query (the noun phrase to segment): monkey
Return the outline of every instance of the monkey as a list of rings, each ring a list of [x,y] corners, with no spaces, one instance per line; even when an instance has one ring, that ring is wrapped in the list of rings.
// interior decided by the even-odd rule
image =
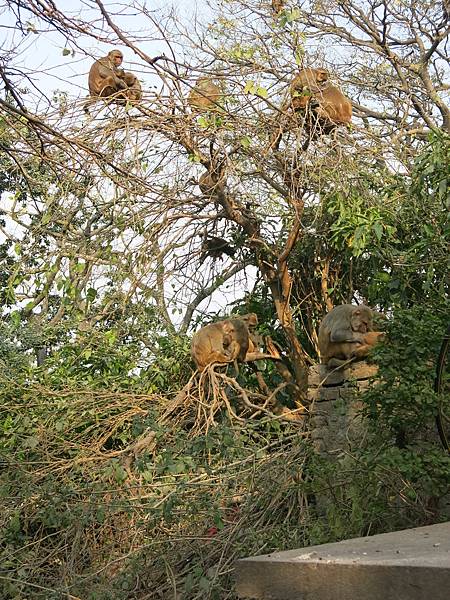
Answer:
[[[222,258],[222,255],[225,254],[233,258],[237,250],[231,246],[225,239],[218,237],[214,236],[208,237],[205,235],[203,243],[202,242],[200,264],[203,264],[204,261],[208,256],[214,259]]]
[[[300,71],[293,80],[290,87],[291,101],[291,105],[294,111],[306,111],[309,107],[311,116],[315,117],[322,133],[329,133],[335,129],[337,125],[350,123],[352,116],[352,107],[351,103],[339,89],[328,81],[329,77],[328,71],[324,69],[305,68]]]
[[[258,322],[257,316],[254,312],[247,315],[237,316],[204,326],[194,334],[191,344],[191,354],[199,371],[203,371],[207,366],[215,362],[226,364],[233,362],[249,362],[266,358],[282,360],[279,354],[274,347],[270,354],[260,352],[257,346],[258,342],[257,334],[253,331]]]
[[[277,15],[279,15],[284,8],[284,0],[271,0],[271,5],[273,12]]]
[[[91,98],[107,98],[114,97],[114,101],[120,104],[125,104],[127,101],[132,102],[137,102],[141,100],[142,94],[140,82],[134,74],[125,71],[119,68],[123,60],[123,53],[119,50],[111,50],[107,56],[101,58],[94,62],[89,71],[88,83],[89,91]],[[87,113],[89,101],[85,105],[84,109]]]
[[[223,164],[214,169],[205,171],[200,177],[198,183],[201,192],[206,196],[221,196],[225,193],[226,181],[225,168]]]
[[[353,306],[348,303],[335,307],[326,315],[319,326],[318,338],[321,363],[330,368],[339,367],[352,358],[359,360],[367,356],[371,348],[382,338],[384,334],[373,330],[373,311],[366,305]]]
[[[89,91],[92,96],[108,97],[119,91],[128,88],[127,84],[123,78],[125,72],[119,68],[123,60],[122,52],[118,50],[111,50],[106,57],[103,57],[94,62],[90,69],[88,81]]]
[[[205,112],[218,109],[219,108],[218,103],[221,98],[222,94],[221,90],[217,84],[212,81],[209,77],[201,77],[196,82],[195,86],[190,92],[188,99],[188,102],[192,110],[198,112]]]
[[[270,337],[263,338],[256,330],[256,326],[258,325],[258,318],[255,312],[242,315],[238,315],[231,320],[239,320],[244,322],[247,328],[249,338],[247,352],[245,358],[245,362],[250,362],[266,358],[281,360],[281,357]],[[264,344],[269,348],[269,353],[261,352],[260,349]]]
[[[206,325],[194,334],[191,344],[191,354],[196,365],[199,371],[203,371],[208,365],[215,362],[226,364],[239,359],[242,363],[245,358],[248,348],[248,330],[244,322],[238,319],[228,319]]]
[[[329,85],[318,92],[315,96],[311,104],[314,111],[317,116],[323,123],[329,127],[330,125],[347,124],[351,123],[352,113],[352,107],[351,103],[338,88],[332,85]]]
[[[292,127],[292,122],[287,113],[289,108],[295,113],[302,112],[310,118],[305,122],[305,129],[308,131],[313,129],[314,123],[311,117],[315,117],[316,125],[320,124],[322,131],[324,127],[323,119],[318,123],[319,119],[315,113],[307,110],[311,107],[318,105],[315,95],[323,93],[323,91],[328,85],[329,74],[326,69],[304,68],[298,72],[291,82],[289,89],[289,99],[285,101],[281,107],[282,118],[278,126],[278,130],[274,132],[269,143],[269,148],[277,151],[284,132]],[[305,150],[309,144],[309,140],[304,147]]]
[[[126,83],[127,87],[125,94],[125,99],[131,102],[139,102],[142,98],[142,90],[140,82],[138,78],[132,73],[121,70],[118,76]]]
[[[290,85],[291,105],[294,111],[299,110],[306,109],[313,95],[318,92],[323,88],[326,81],[328,81],[329,75],[328,70],[322,69],[304,68],[295,76]]]

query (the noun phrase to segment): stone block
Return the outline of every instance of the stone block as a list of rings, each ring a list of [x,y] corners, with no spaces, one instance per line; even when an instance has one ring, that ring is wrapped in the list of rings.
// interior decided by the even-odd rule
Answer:
[[[320,383],[324,386],[339,385],[344,382],[344,370],[330,370],[324,365],[319,365],[319,375]]]
[[[319,388],[319,399],[320,401],[324,401],[337,400],[339,397],[339,388],[333,387],[328,388],[324,387],[326,388]]]
[[[359,361],[351,364],[349,368],[345,370],[345,380],[354,379],[358,380],[363,379],[367,379],[377,374],[378,370],[377,365],[367,363],[363,361]]]
[[[360,538],[238,560],[235,571],[237,596],[243,599],[290,600],[448,600],[450,596],[450,522],[430,526]]]
[[[314,364],[309,368],[308,379],[308,385],[311,387],[316,387],[320,384],[321,380],[320,373],[320,365],[318,364]]]

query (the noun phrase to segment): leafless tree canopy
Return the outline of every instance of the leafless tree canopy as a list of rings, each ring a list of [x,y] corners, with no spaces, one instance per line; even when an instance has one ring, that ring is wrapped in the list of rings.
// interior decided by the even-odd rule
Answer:
[[[374,163],[399,172],[408,172],[415,154],[431,130],[450,132],[448,93],[449,19],[440,2],[363,0],[286,2],[280,11],[259,0],[202,4],[188,17],[172,9],[152,10],[137,0],[123,5],[93,1],[63,12],[52,2],[37,0],[5,0],[2,7],[2,27],[8,42],[1,51],[0,74],[4,92],[0,100],[2,164],[11,193],[2,195],[1,235],[10,242],[9,253],[17,260],[10,275],[23,316],[54,324],[73,316],[84,330],[107,318],[114,306],[136,300],[155,306],[166,330],[187,332],[197,311],[206,312],[215,292],[223,300],[244,294],[259,276],[269,287],[300,391],[306,386],[306,358],[295,332],[292,303],[302,303],[306,298],[293,298],[289,259],[296,245],[316,234],[313,213],[320,214],[323,195],[336,188],[346,195],[358,184],[361,171]],[[325,67],[333,81],[352,101],[354,117],[350,128],[340,127],[327,136],[310,130],[303,117],[285,107],[292,76],[302,67]],[[126,67],[143,81],[143,99],[138,107],[99,102],[91,107],[89,116],[83,115],[89,64],[114,46],[124,51]],[[189,97],[199,77],[213,80],[222,93],[205,112],[189,105]],[[316,272],[322,279],[322,295],[317,301],[330,308],[326,265],[318,255],[314,264],[302,266],[305,278]],[[234,251],[205,256],[205,239],[222,238]],[[215,188],[201,191],[198,180],[206,173],[215,177]],[[53,68],[37,59],[48,55],[50,42]],[[308,227],[303,219],[308,209]]]

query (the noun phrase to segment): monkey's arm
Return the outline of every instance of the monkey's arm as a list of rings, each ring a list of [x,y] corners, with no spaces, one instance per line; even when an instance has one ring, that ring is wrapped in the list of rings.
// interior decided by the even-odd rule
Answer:
[[[98,75],[103,79],[111,78],[116,86],[120,89],[125,89],[127,86],[125,82],[117,75],[113,69],[99,62],[97,65],[98,67]]]
[[[381,340],[385,337],[385,332],[369,332],[363,335],[363,339],[352,352],[352,355],[358,358],[361,358],[367,356],[372,348]]]
[[[359,333],[354,331],[350,328],[335,328],[330,331],[330,341],[334,343],[346,342],[353,343],[351,342],[359,343],[363,343],[364,339],[364,334]]]
[[[275,360],[281,360],[282,358],[277,348],[272,340],[269,336],[266,336],[265,343],[267,347],[268,353],[260,352],[255,345],[249,346],[249,350],[246,355],[245,362],[249,362],[257,360],[269,358]]]
[[[279,355],[269,354],[262,352],[248,352],[245,357],[244,363],[245,362],[252,362],[257,360],[268,359],[277,360],[281,360],[281,356]]]

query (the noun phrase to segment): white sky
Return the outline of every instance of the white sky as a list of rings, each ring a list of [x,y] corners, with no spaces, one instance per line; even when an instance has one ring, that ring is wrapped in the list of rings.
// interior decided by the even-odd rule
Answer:
[[[6,66],[32,73],[35,85],[49,95],[55,90],[68,91],[71,97],[84,96],[87,92],[87,76],[92,60],[105,55],[114,47],[120,47],[124,54],[124,68],[136,72],[145,86],[146,81],[151,86],[151,77],[149,67],[121,43],[103,43],[87,36],[78,40],[81,49],[75,48],[58,32],[39,29],[39,20],[27,11],[22,11],[21,18],[24,25],[28,22],[37,28],[37,33],[29,32],[24,35],[16,26],[16,20],[14,14],[6,8],[0,9],[0,36],[1,48],[0,55],[7,56],[8,51],[14,48],[19,51],[19,59],[14,58],[10,65],[6,61]],[[151,23],[141,15],[127,3],[111,2],[105,1],[105,7],[111,12],[113,20],[132,40],[135,35],[139,40],[137,46],[150,56],[165,54],[169,55],[168,47],[157,39],[161,37],[156,31],[150,29]],[[179,19],[187,24],[192,21],[195,15],[206,15],[210,12],[205,1],[180,0],[176,2],[152,1],[151,10],[161,10],[164,16],[175,10]],[[99,8],[94,11],[90,8],[94,3],[89,1],[58,0],[57,7],[69,16],[80,16],[87,21],[97,19],[97,26],[101,26]],[[63,57],[63,48],[68,48],[75,53]],[[120,12],[120,16],[113,15]]]

